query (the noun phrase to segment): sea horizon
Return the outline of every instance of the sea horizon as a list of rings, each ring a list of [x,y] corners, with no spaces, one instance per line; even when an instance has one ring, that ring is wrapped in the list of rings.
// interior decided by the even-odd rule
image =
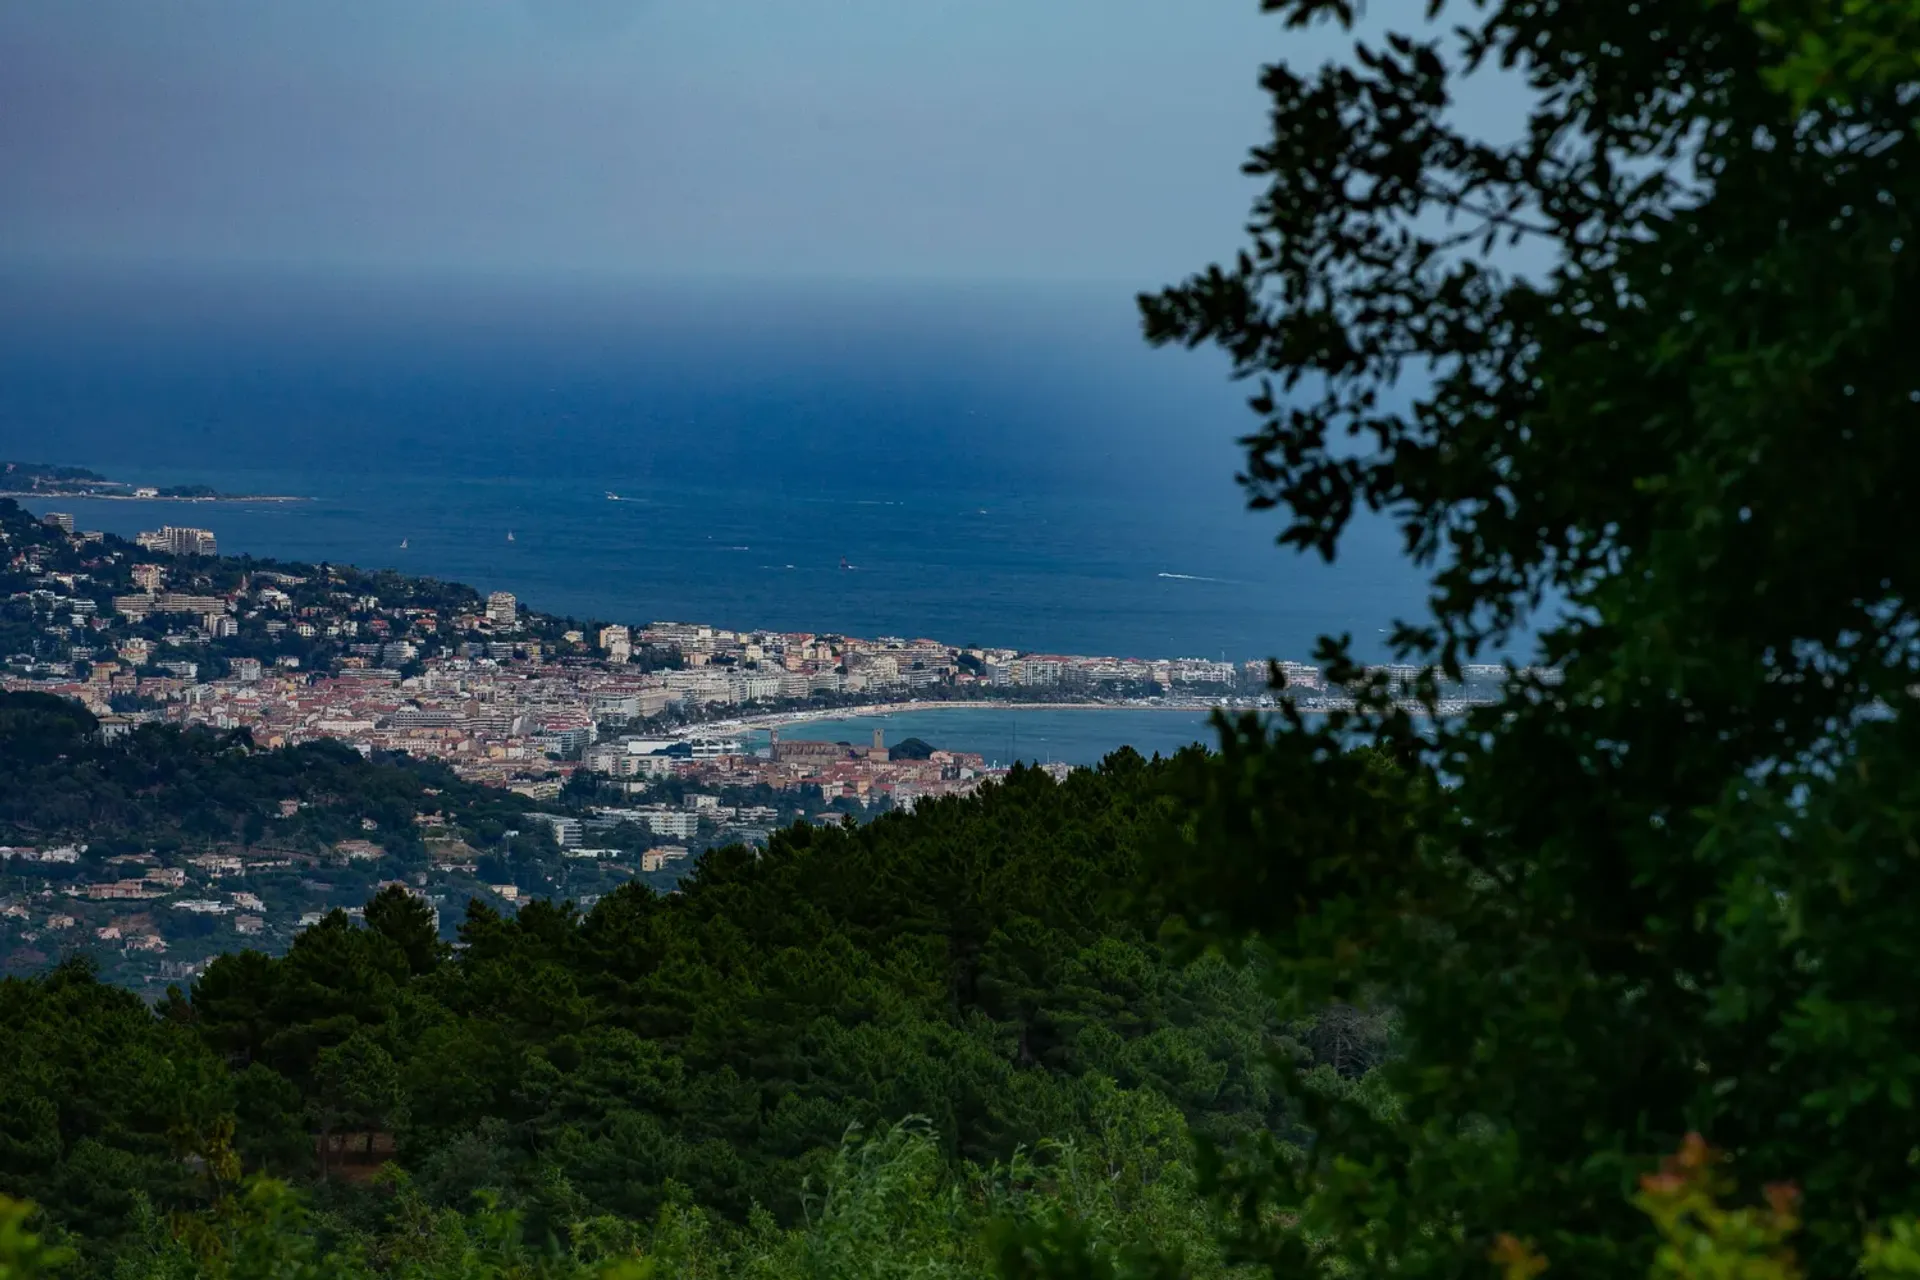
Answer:
[[[1362,517],[1333,567],[1274,545],[1275,517],[1251,512],[1233,478],[1252,418],[1218,363],[1142,343],[1129,297],[986,290],[723,288],[631,294],[475,288],[439,299],[415,285],[276,291],[223,279],[163,290],[145,276],[69,290],[17,288],[0,298],[0,459],[85,466],[117,480],[302,497],[302,503],[29,502],[122,536],[167,523],[211,528],[227,553],[382,568],[512,592],[546,613],[623,622],[692,621],[730,628],[933,637],[952,644],[1133,657],[1304,658],[1321,634],[1351,633],[1361,657],[1383,659],[1385,628],[1420,607],[1419,581],[1383,518]]]

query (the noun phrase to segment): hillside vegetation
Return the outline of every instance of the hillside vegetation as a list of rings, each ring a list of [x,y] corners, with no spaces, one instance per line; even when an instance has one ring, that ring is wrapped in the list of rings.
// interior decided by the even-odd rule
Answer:
[[[241,1176],[266,1173],[304,1185],[323,1252],[376,1241],[400,1213],[438,1214],[490,1204],[531,1240],[569,1242],[590,1223],[619,1222],[631,1248],[652,1248],[649,1226],[694,1213],[723,1246],[812,1228],[822,1194],[852,1195],[861,1178],[904,1178],[954,1199],[938,1249],[955,1249],[1007,1205],[1039,1197],[1068,1207],[1091,1195],[1122,1238],[1204,1245],[1207,1212],[1194,1194],[1188,1129],[1222,1143],[1296,1132],[1295,1118],[1267,1080],[1273,1058],[1313,1068],[1314,1029],[1280,1024],[1248,964],[1169,962],[1148,896],[1126,892],[1173,817],[1164,788],[1177,765],[1123,753],[1062,783],[1026,769],[976,798],[938,802],[858,828],[793,827],[761,854],[740,847],[712,853],[671,897],[628,885],[587,912],[539,901],[506,918],[475,902],[452,949],[440,943],[425,905],[396,887],[369,903],[364,928],[337,912],[299,935],[287,955],[227,954],[154,1013],[74,961],[41,977],[0,983],[0,1095],[12,1101],[0,1151],[0,1192],[36,1200],[55,1234],[101,1268],[149,1248],[155,1220],[242,1212]],[[1380,1048],[1381,1028],[1351,1024],[1314,1073],[1321,1089],[1346,1092]]]

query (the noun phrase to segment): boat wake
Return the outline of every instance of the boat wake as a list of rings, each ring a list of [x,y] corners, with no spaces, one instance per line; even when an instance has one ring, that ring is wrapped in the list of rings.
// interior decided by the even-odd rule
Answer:
[[[1213,577],[1175,573],[1162,572],[1155,575],[1162,579],[1216,583],[1224,583],[1229,580]]]

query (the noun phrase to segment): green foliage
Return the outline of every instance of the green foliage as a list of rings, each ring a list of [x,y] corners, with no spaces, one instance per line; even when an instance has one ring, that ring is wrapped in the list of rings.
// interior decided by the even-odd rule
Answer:
[[[224,1068],[188,1028],[155,1015],[133,995],[99,982],[85,961],[72,961],[37,980],[0,979],[0,1195],[33,1200],[65,1230],[86,1241],[103,1242],[119,1233],[139,1194],[166,1210],[203,1206],[214,1189],[203,1170],[223,1157],[233,1090]]]
[[[9,763],[25,758],[45,759],[56,758],[83,749],[98,729],[98,719],[77,702],[50,694],[30,692],[0,693],[0,747]]]
[[[515,794],[462,782],[443,766],[394,753],[371,761],[344,744],[327,739],[274,751],[257,751],[245,729],[223,734],[148,724],[116,744],[98,740],[94,717],[72,701],[38,693],[0,692],[0,841],[100,840],[132,848],[203,846],[242,839],[271,829],[278,844],[315,847],[364,834],[361,818],[373,818],[392,852],[405,855],[420,845],[411,820],[416,813],[444,811],[455,821],[470,822],[525,814],[530,804]],[[278,805],[294,799],[306,806],[291,818],[281,818]]]
[[[1721,1202],[1733,1187],[1724,1167],[1724,1157],[1695,1133],[1654,1173],[1644,1175],[1633,1203],[1651,1220],[1657,1239],[1648,1280],[1802,1280],[1806,1273],[1793,1246],[1800,1227],[1798,1188],[1781,1182],[1764,1188],[1762,1204],[1731,1209]],[[1868,1234],[1861,1248],[1858,1274],[1869,1280],[1897,1280],[1920,1275],[1920,1226],[1903,1216]],[[1504,1280],[1531,1280],[1549,1269],[1552,1262],[1530,1242],[1503,1233],[1489,1255]]]
[[[1192,819],[1161,861],[1160,884],[1188,942],[1255,955],[1284,1016],[1304,1017],[1335,1003],[1393,1012],[1396,1041],[1367,1088],[1325,1088],[1308,1072],[1275,1077],[1313,1141],[1302,1152],[1255,1138],[1209,1161],[1209,1184],[1239,1211],[1241,1248],[1286,1274],[1478,1274],[1499,1234],[1535,1242],[1559,1274],[1644,1275],[1659,1248],[1625,1193],[1690,1131],[1711,1136],[1743,1189],[1797,1179],[1807,1274],[1844,1275],[1861,1262],[1861,1227],[1920,1213],[1911,1128],[1920,1068],[1920,1011],[1904,989],[1916,952],[1914,693],[1920,674],[1912,475],[1920,474],[1920,397],[1912,376],[1920,139],[1911,123],[1920,74],[1911,5],[1763,5],[1765,32],[1740,5],[1673,0],[1626,5],[1496,2],[1453,9],[1464,26],[1390,35],[1342,67],[1266,69],[1272,130],[1247,167],[1263,183],[1244,254],[1142,303],[1152,341],[1218,345],[1257,387],[1245,478],[1254,506],[1282,514],[1281,543],[1332,557],[1359,511],[1384,512],[1432,580],[1428,614],[1391,632],[1400,658],[1441,671],[1530,642],[1564,678],[1517,672],[1503,706],[1448,720],[1415,721],[1331,639],[1320,658],[1360,699],[1354,714],[1223,725],[1223,754],[1179,765]],[[1530,89],[1529,110],[1500,141],[1463,134],[1452,108],[1470,71],[1500,65]],[[1268,0],[1293,26],[1354,12],[1324,0]]]
[[[911,1118],[868,1135],[852,1130],[833,1150],[804,1190],[805,1220],[784,1228],[761,1211],[734,1225],[676,1195],[647,1221],[571,1216],[556,1233],[536,1234],[523,1215],[487,1195],[465,1212],[433,1206],[403,1173],[376,1179],[373,1204],[355,1221],[318,1209],[283,1183],[258,1177],[200,1215],[168,1218],[139,1206],[132,1237],[105,1273],[126,1280],[367,1280],[379,1275],[421,1280],[718,1280],[839,1280],[925,1276],[937,1280],[986,1280],[1028,1240],[1041,1242],[1070,1232],[1096,1275],[1139,1277],[1177,1274],[1139,1269],[1139,1261],[1189,1238],[1203,1248],[1213,1224],[1181,1165],[1159,1166],[1156,1193],[1138,1204],[1141,1186],[1110,1178],[1069,1148],[1042,1162],[1022,1154],[1009,1166],[952,1169],[925,1120]],[[67,1255],[26,1233],[27,1206],[0,1200],[0,1278],[36,1280],[55,1274]],[[1182,1275],[1220,1277],[1241,1275],[1205,1254]],[[1102,1160],[1125,1158],[1113,1148],[1102,1148]],[[553,1192],[564,1201],[570,1188],[558,1181]]]
[[[411,973],[417,975],[429,972],[438,965],[445,952],[434,919],[432,908],[418,897],[397,886],[388,886],[367,903],[364,914],[367,926],[396,945],[404,955]]]
[[[1718,1201],[1728,1188],[1711,1152],[1699,1137],[1692,1134],[1659,1174],[1646,1176],[1635,1202],[1652,1220],[1661,1238],[1650,1273],[1657,1280],[1699,1277],[1706,1280],[1787,1280],[1800,1274],[1790,1243],[1800,1224],[1796,1211],[1797,1191],[1781,1183],[1769,1188],[1764,1206],[1727,1210]]]
[[[1753,20],[1757,30],[1778,49],[1777,63],[1767,70],[1769,83],[1790,95],[1795,105],[1803,110],[1815,104],[1851,104],[1860,94],[1876,97],[1893,93],[1920,74],[1920,5],[1908,0],[1741,0],[1741,9]]]
[[[285,955],[226,954],[153,1013],[77,968],[0,988],[0,1009],[36,1010],[32,1055],[76,1064],[67,1075],[23,1071],[7,1094],[20,1116],[51,1116],[32,1163],[0,1190],[36,1197],[50,1221],[100,1259],[178,1256],[205,1268],[247,1232],[304,1231],[316,1251],[261,1261],[288,1274],[337,1265],[354,1249],[378,1270],[400,1266],[392,1252],[425,1231],[454,1259],[506,1221],[531,1258],[666,1257],[678,1248],[713,1275],[989,1274],[996,1261],[984,1227],[1003,1217],[1036,1239],[1048,1224],[1076,1224],[1106,1257],[1172,1251],[1218,1263],[1214,1223],[1188,1159],[1191,1130],[1228,1144],[1268,1131],[1300,1136],[1268,1069],[1327,1049],[1319,1072],[1360,1071],[1372,1034],[1357,1020],[1331,1034],[1278,1021],[1253,969],[1216,957],[1176,966],[1155,939],[1155,909],[1124,892],[1175,818],[1163,793],[1177,766],[1124,753],[1062,782],[1026,769],[973,798],[938,801],[855,828],[792,827],[761,852],[735,847],[711,852],[671,897],[628,885],[583,915],[570,905],[535,900],[510,917],[470,903],[456,950],[440,947],[424,908],[399,888],[375,896],[360,927],[338,910],[299,934]],[[276,1191],[236,1192],[241,1170],[303,1187],[302,1227],[273,1217]],[[130,1112],[116,1129],[56,1124],[62,1108]],[[173,1047],[167,1054],[101,1054],[106,1038]],[[138,1074],[94,1077],[109,1062]],[[149,1117],[137,1098],[169,1102]]]
[[[393,1058],[365,1030],[356,1030],[341,1042],[319,1051],[314,1075],[313,1110],[322,1143],[321,1167],[324,1174],[332,1137],[342,1132],[366,1131],[371,1146],[372,1132],[388,1127],[401,1104],[400,1080]]]
[[[54,1273],[72,1259],[71,1251],[46,1244],[38,1235],[27,1229],[33,1214],[33,1207],[25,1203],[0,1196],[0,1280],[39,1280]]]

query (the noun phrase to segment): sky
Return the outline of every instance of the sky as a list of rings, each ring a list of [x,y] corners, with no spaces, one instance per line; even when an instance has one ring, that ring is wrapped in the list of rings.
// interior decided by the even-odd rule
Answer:
[[[1337,32],[1289,32],[1251,0],[4,0],[0,27],[0,258],[35,264],[245,266],[321,270],[477,269],[534,276],[584,272],[648,275],[1161,283],[1236,249],[1252,188],[1237,168],[1264,125],[1259,64],[1279,58],[1315,65],[1347,46]]]

